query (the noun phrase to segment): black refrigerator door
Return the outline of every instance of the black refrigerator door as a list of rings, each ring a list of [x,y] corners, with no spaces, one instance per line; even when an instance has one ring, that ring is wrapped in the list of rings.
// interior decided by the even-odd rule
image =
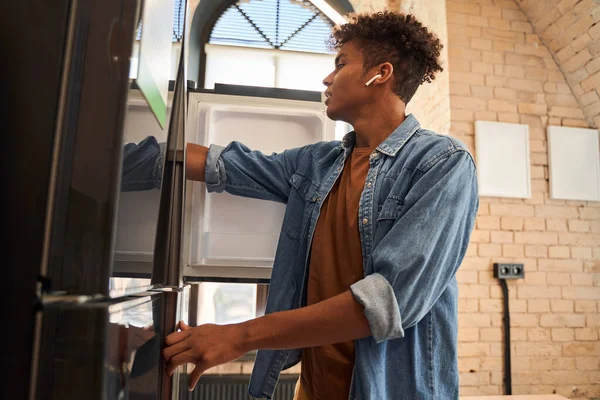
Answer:
[[[50,280],[52,289],[75,294],[108,293],[114,235],[114,222],[120,182],[122,140],[126,97],[129,83],[129,59],[140,8],[139,0],[114,0],[99,2],[88,0],[72,0],[63,69],[62,96],[59,103],[59,112],[54,147],[54,164],[49,178],[55,189],[49,196],[48,243],[47,270],[41,272]]]
[[[8,52],[10,79],[2,80],[11,94],[8,107],[8,125],[11,131],[8,149],[10,165],[4,171],[11,171],[11,180],[8,189],[16,206],[10,209],[10,219],[16,228],[29,220],[28,213],[33,213],[35,218],[30,225],[25,224],[26,233],[17,232],[20,248],[32,249],[32,260],[25,256],[27,270],[43,276],[51,290],[77,294],[108,293],[114,235],[114,223],[120,178],[124,114],[129,78],[130,56],[141,0],[67,0],[61,1],[36,1],[10,2],[16,13],[5,19],[10,26],[14,17],[23,25],[14,31],[15,48]]]
[[[38,316],[42,329],[39,353],[45,355],[39,360],[34,398],[40,400],[78,400],[82,399],[97,400],[154,400],[176,398],[179,385],[179,375],[175,374],[173,380],[173,388],[165,386],[164,364],[161,353],[165,335],[164,326],[165,320],[187,319],[187,303],[189,296],[189,286],[178,291],[166,292],[149,292],[117,300],[96,302],[92,300],[81,303],[68,299],[55,298],[52,302],[46,304]]]
[[[121,141],[122,113],[128,81],[129,58],[140,0],[22,0],[3,3],[3,20],[0,26],[2,58],[0,69],[3,77],[0,81],[4,138],[2,147],[3,195],[3,220],[6,225],[9,240],[2,240],[6,289],[2,292],[9,309],[7,319],[14,328],[7,331],[6,343],[11,343],[7,364],[11,366],[2,389],[2,399],[26,399],[30,390],[36,310],[40,291],[48,289],[67,290],[78,293],[102,293],[108,289],[115,199],[117,191]]]

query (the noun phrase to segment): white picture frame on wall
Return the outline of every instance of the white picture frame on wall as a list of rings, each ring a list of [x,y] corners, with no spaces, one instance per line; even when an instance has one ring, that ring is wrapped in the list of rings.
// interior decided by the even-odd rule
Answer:
[[[479,196],[518,198],[531,198],[531,180],[529,134],[528,125],[490,121],[475,121],[475,150],[479,190]]]
[[[569,200],[600,201],[600,159],[598,130],[558,126],[548,126],[547,133],[549,160],[549,171],[550,197],[554,199]]]

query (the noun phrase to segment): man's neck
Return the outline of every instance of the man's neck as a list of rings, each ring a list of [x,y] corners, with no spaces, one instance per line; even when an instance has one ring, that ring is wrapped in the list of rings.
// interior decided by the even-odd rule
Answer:
[[[356,134],[356,147],[362,147],[375,148],[385,140],[406,118],[405,111],[405,107],[403,103],[392,104],[388,107],[369,107],[371,110],[363,110],[362,115],[354,121],[352,125]]]

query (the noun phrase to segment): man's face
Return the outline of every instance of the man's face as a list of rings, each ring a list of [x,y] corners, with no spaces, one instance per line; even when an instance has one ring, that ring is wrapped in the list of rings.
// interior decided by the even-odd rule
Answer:
[[[327,107],[327,116],[333,120],[340,120],[351,123],[356,116],[360,107],[368,103],[371,94],[370,87],[365,86],[365,84],[371,76],[365,74],[363,68],[363,55],[350,40],[342,46],[336,56],[335,63],[335,69],[323,80],[323,84],[328,88],[325,91],[326,98],[325,103]]]

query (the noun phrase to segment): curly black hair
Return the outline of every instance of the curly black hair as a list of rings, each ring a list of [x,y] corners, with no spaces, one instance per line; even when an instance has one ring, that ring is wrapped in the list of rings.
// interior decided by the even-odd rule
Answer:
[[[422,83],[434,81],[436,72],[443,71],[439,59],[443,46],[437,36],[431,32],[419,21],[412,15],[387,10],[373,13],[351,13],[346,24],[335,27],[328,43],[330,49],[338,50],[346,43],[350,41],[363,53],[365,74],[368,69],[385,62],[390,62],[394,67],[394,92],[407,104]]]

